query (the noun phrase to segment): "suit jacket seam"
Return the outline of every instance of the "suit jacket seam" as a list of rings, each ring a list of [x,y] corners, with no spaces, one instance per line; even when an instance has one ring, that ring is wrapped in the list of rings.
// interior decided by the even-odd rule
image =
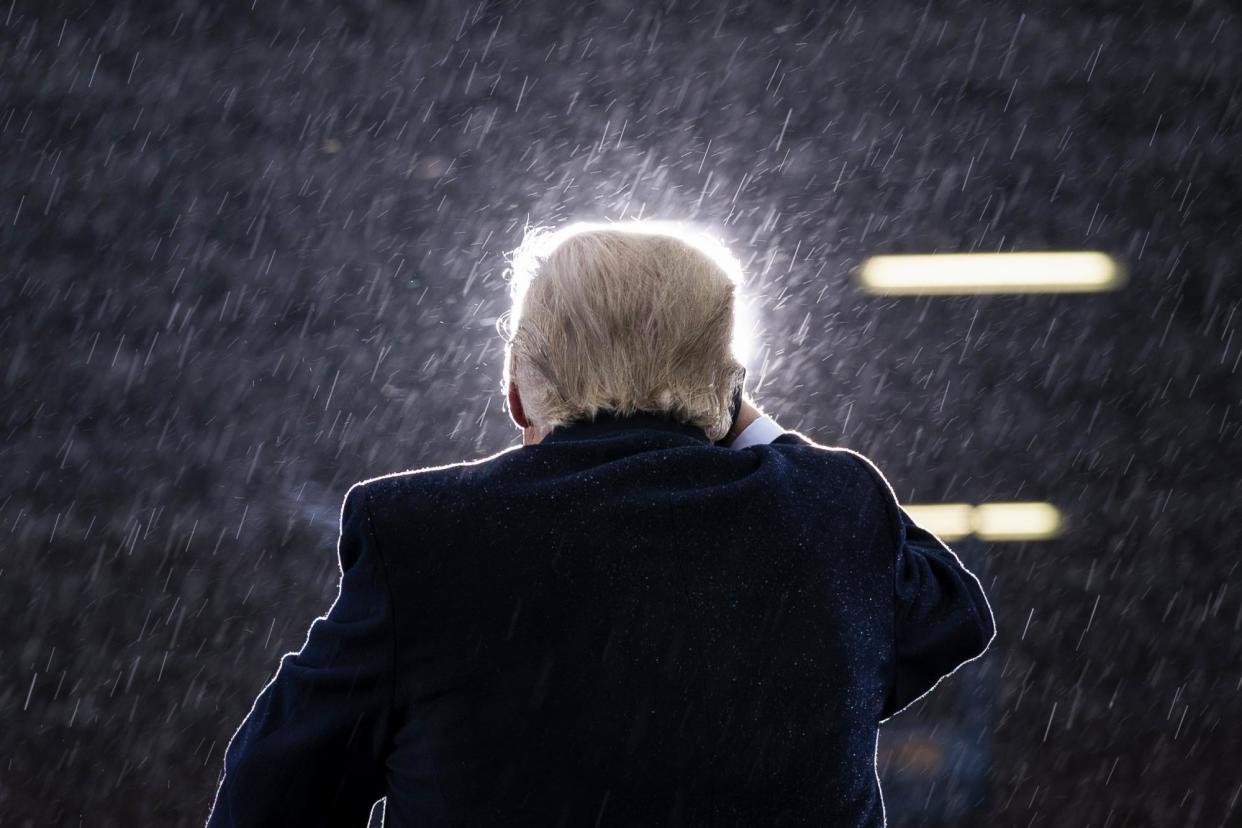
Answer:
[[[890,588],[892,607],[891,620],[891,667],[890,671],[892,692],[897,694],[897,681],[900,673],[899,666],[898,631],[901,616],[897,591],[898,558],[903,552],[902,532],[894,523],[894,510],[885,491],[888,487],[880,480],[876,478],[869,462],[853,451],[849,451],[856,463],[863,467],[872,483],[879,491],[884,504],[886,521],[889,525],[890,534],[897,548],[888,557],[888,564],[891,568]],[[887,717],[882,716],[888,700],[887,695],[881,704],[881,720],[886,720],[900,712],[902,708],[891,711]]]
[[[363,506],[367,521],[367,530],[381,564],[381,570],[389,608],[390,644],[390,698],[386,717],[387,725],[384,739],[386,752],[395,731],[395,703],[397,679],[396,660],[397,625],[396,620],[396,602],[391,586],[388,562],[383,552],[370,505],[369,487],[363,485]],[[381,768],[386,766],[386,757],[381,757]],[[387,790],[386,779],[384,789]]]
[[[868,462],[851,452],[858,464],[864,467],[873,483],[880,492],[883,501],[886,518],[894,548],[894,554],[889,557],[893,568],[894,620],[898,621],[896,589],[897,563],[904,550],[904,543],[901,517],[895,499],[891,502],[888,495],[890,488],[887,484],[876,478],[875,473]]]

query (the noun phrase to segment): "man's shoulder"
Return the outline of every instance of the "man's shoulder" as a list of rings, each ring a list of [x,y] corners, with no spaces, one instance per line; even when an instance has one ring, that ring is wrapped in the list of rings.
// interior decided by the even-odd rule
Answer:
[[[895,502],[895,494],[891,484],[874,461],[864,454],[854,449],[842,446],[820,444],[800,432],[788,430],[770,444],[790,453],[806,456],[822,458],[833,458],[836,462],[848,467],[848,472],[861,482],[861,489],[873,493],[877,491],[885,492]]]
[[[799,431],[788,429],[784,429],[782,434],[766,445],[778,447],[782,450],[788,450],[795,455],[837,459],[852,463],[859,461],[866,463],[871,462],[867,457],[854,449],[838,445],[832,445],[819,442]]]
[[[360,480],[350,488],[362,488],[373,508],[391,503],[395,498],[407,502],[412,493],[430,494],[438,489],[465,483],[474,476],[516,455],[521,446],[511,446],[487,456],[471,460],[462,460],[444,464],[420,466],[381,474]]]
[[[856,481],[861,490],[871,491],[877,483],[889,484],[872,460],[860,451],[844,446],[821,443],[798,431],[786,429],[780,436],[766,445],[790,458],[820,469],[830,467],[839,475]]]

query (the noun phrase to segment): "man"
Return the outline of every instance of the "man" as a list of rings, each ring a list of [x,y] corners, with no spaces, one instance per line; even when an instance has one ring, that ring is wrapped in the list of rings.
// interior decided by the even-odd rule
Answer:
[[[744,373],[731,348],[739,265],[719,244],[664,225],[629,223],[533,233],[515,255],[504,383],[512,419],[523,431],[523,443],[479,461],[391,474],[356,483],[345,495],[341,518],[339,595],[327,614],[312,623],[301,652],[287,654],[230,743],[209,825],[364,825],[375,800],[387,796],[385,819],[395,826],[747,826],[774,825],[883,826],[884,812],[875,763],[878,726],[988,647],[995,634],[992,612],[977,579],[942,542],[913,523],[880,472],[862,455],[783,430],[750,401],[734,406]]]

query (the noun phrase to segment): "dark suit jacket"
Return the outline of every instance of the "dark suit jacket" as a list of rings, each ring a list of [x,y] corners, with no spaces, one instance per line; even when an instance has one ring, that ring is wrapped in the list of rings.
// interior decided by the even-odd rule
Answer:
[[[483,460],[386,475],[353,485],[345,496],[341,518],[339,595],[326,615],[313,621],[301,651],[286,655],[229,745],[209,826],[364,825],[374,801],[387,796],[386,824],[398,826],[748,826],[771,825],[881,826],[884,819],[875,761],[878,724],[922,696],[946,675],[983,652],[995,636],[993,614],[977,579],[941,541],[914,524],[881,474],[864,456],[786,432],[772,443],[736,450],[711,445],[702,429],[647,414],[560,426],[537,445],[513,447]]]

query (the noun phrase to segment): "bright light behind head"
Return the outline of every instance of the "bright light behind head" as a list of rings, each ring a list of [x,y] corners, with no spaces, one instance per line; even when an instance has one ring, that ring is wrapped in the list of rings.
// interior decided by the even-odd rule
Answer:
[[[740,287],[735,291],[734,306],[734,323],[732,345],[734,357],[749,370],[751,360],[755,355],[760,332],[758,315],[753,304]]]
[[[517,327],[525,295],[542,264],[553,252],[577,235],[594,231],[603,230],[672,237],[690,246],[710,260],[735,286],[735,306],[732,348],[735,358],[746,366],[754,355],[759,334],[759,320],[753,306],[743,291],[742,264],[727,247],[709,232],[682,222],[653,219],[635,219],[615,222],[577,221],[558,228],[532,227],[527,229],[523,242],[510,258],[510,292],[513,307],[503,316],[503,327],[498,329],[508,338]]]
[[[1124,269],[1116,259],[1100,252],[1043,252],[1039,253],[994,253],[873,256],[864,262],[858,273],[858,284],[866,292],[881,294],[923,294],[1037,293],[1092,292],[1116,289],[1125,282]]]

